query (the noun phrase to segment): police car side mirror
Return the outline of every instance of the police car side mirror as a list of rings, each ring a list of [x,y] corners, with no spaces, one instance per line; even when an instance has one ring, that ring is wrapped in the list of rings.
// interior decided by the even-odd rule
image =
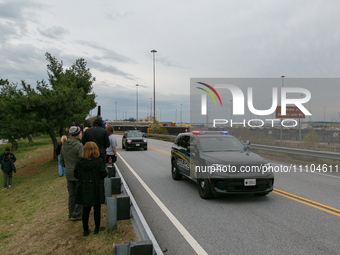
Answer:
[[[250,140],[247,140],[246,145],[250,146],[249,145],[251,144]]]
[[[245,151],[251,151],[251,146],[249,145],[245,145],[243,149]]]
[[[188,147],[188,152],[192,153],[190,154],[194,154],[198,151],[197,150],[196,146],[191,146],[193,145],[189,146]]]

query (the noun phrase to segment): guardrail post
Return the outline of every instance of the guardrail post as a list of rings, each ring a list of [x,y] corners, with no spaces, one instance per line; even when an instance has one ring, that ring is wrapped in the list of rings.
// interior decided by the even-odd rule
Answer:
[[[124,244],[116,245],[114,244],[113,254],[116,255],[152,255],[154,254],[153,249],[153,244],[151,240],[146,240],[144,241],[140,241],[134,242],[130,241],[129,244]]]
[[[151,241],[152,240],[144,240],[146,241],[130,242],[130,255],[153,255],[153,245]]]
[[[128,196],[120,196],[115,198],[117,198],[117,220],[124,220],[129,219],[131,218],[130,211],[130,197]]]
[[[108,173],[108,177],[110,178],[111,177],[115,177],[115,168],[114,164],[110,164],[108,162],[106,165],[106,169]]]
[[[107,198],[112,197],[111,179],[112,178],[105,178],[104,181],[105,197]]]
[[[112,177],[110,178],[111,180],[111,195],[116,194],[121,194],[121,178],[119,177]]]
[[[107,229],[108,231],[113,230],[117,230],[117,197],[107,197]]]

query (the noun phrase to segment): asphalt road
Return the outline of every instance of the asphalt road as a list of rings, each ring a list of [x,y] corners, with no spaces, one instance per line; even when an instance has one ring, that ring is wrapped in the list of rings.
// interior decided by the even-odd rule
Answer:
[[[209,200],[204,200],[199,197],[196,183],[184,178],[179,181],[174,181],[171,176],[170,157],[171,143],[157,140],[148,139],[149,150],[138,150],[126,151],[121,148],[121,136],[117,136],[119,158],[117,163],[141,210],[161,248],[167,248],[166,255],[171,254],[179,255],[186,254],[340,254],[340,243],[338,239],[340,231],[340,175],[330,174],[307,173],[297,168],[296,172],[284,173],[279,172],[275,174],[275,191],[264,197],[258,197],[250,195],[234,195],[220,197]],[[137,177],[141,178],[143,185]]]

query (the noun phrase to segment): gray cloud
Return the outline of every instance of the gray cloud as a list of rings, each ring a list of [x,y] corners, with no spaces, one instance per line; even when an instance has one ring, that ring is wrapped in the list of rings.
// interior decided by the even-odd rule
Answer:
[[[27,34],[27,21],[35,19],[34,16],[29,13],[29,10],[33,9],[35,12],[43,7],[45,5],[28,0],[15,0],[11,1],[0,2],[0,17],[2,20],[2,25],[0,20],[1,32],[7,32],[7,35],[13,36],[16,38],[23,38],[21,37]],[[12,33],[8,33],[8,30],[12,30]],[[5,35],[1,34],[3,38],[3,36]]]
[[[188,68],[177,62],[170,60],[170,58],[165,56],[157,56],[156,59],[157,59],[157,63],[160,63],[164,65],[164,66],[180,68]]]
[[[88,62],[91,67],[92,68],[96,69],[100,71],[109,73],[111,74],[120,76],[126,79],[133,80],[135,80],[134,76],[130,74],[126,73],[122,71],[121,71],[115,67],[110,65],[104,64],[100,62],[89,59]]]
[[[38,28],[39,33],[44,36],[53,39],[59,39],[64,35],[69,33],[69,31],[63,28],[58,26],[53,26],[55,27],[48,28],[44,30],[42,30]]]
[[[103,55],[99,57],[99,56],[92,57],[92,59],[97,60],[112,60],[118,62],[135,62],[129,58],[118,53],[112,50],[102,46],[98,43],[85,41],[79,40],[77,40],[77,43],[90,47],[97,50],[100,50],[102,54]]]
[[[31,84],[35,84],[36,80],[46,79],[46,65],[47,63],[44,56],[45,52],[29,44],[10,45],[6,44],[0,47],[0,78],[8,78],[12,82],[19,82],[20,80],[24,80]]]

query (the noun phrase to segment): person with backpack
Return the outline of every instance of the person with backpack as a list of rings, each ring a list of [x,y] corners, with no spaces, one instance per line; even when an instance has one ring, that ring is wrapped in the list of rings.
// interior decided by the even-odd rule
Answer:
[[[13,164],[16,160],[16,158],[14,154],[12,153],[10,153],[10,148],[5,148],[5,149],[4,153],[0,155],[0,164],[4,157],[8,157],[6,156],[10,155],[10,157],[13,162]]]
[[[86,129],[86,132],[83,133],[82,142],[84,146],[87,142],[91,141],[96,143],[99,149],[100,156],[101,157],[105,165],[106,159],[106,150],[110,145],[110,140],[109,140],[107,131],[103,127],[103,121],[101,117],[99,117],[94,120],[93,125],[91,128]]]

